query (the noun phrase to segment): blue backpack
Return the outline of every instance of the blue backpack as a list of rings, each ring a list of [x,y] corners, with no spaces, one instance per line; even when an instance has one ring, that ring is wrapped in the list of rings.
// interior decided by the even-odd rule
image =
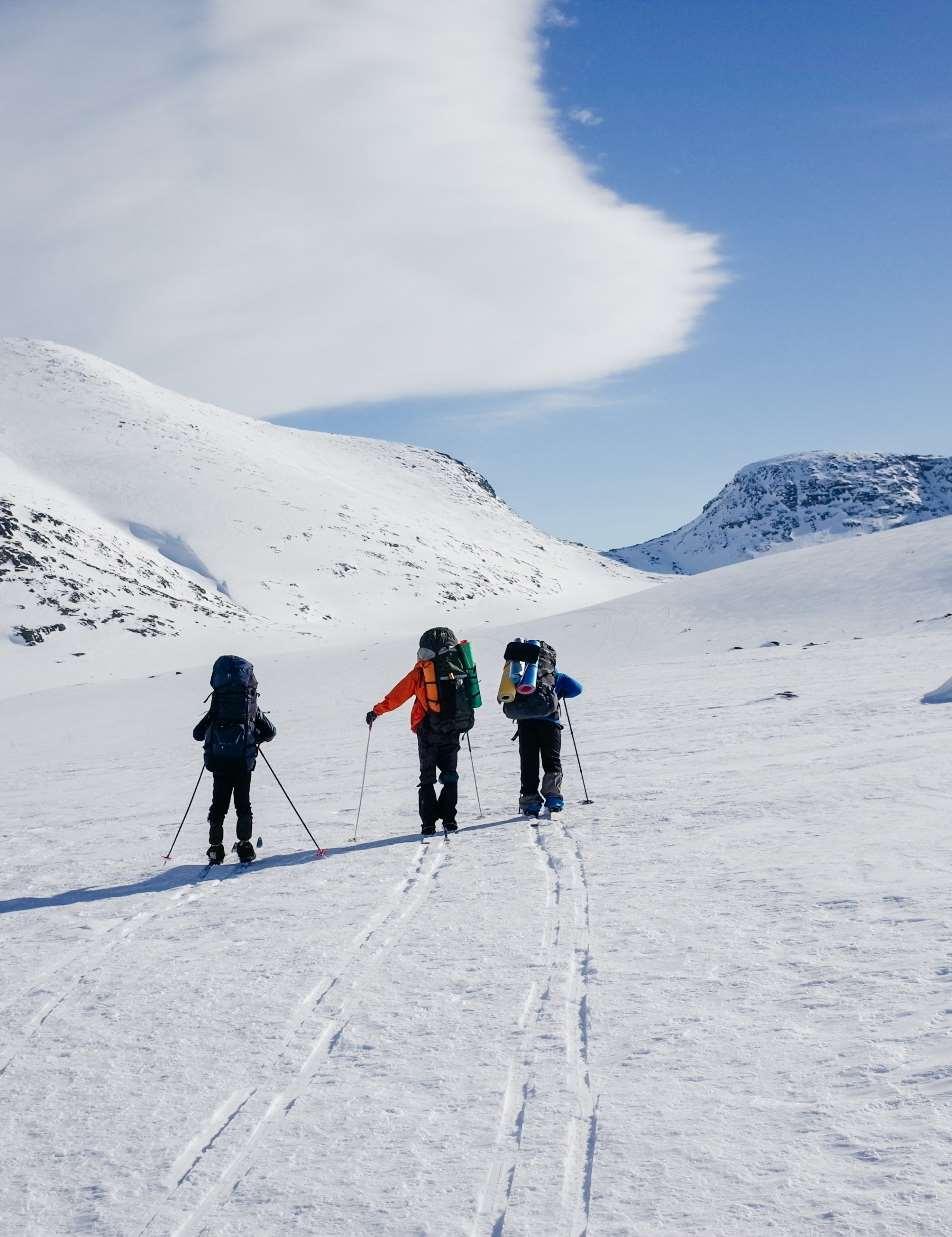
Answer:
[[[252,664],[244,659],[233,655],[224,655],[215,660],[210,681],[213,689],[209,714],[210,722],[204,742],[205,765],[212,772],[219,771],[243,761],[249,770],[254,767],[257,749],[256,733],[257,701],[257,684]]]

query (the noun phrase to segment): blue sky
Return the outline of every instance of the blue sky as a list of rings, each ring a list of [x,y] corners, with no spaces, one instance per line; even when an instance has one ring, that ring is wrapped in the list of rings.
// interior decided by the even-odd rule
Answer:
[[[580,0],[561,5],[545,31],[544,82],[564,135],[604,185],[695,230],[717,233],[732,281],[702,317],[688,350],[609,381],[542,394],[401,400],[286,418],[297,425],[411,441],[457,454],[485,473],[512,506],[552,532],[606,548],[663,533],[692,517],[738,466],[755,459],[812,448],[952,453],[950,310],[952,163],[952,6],[944,0],[790,0]]]

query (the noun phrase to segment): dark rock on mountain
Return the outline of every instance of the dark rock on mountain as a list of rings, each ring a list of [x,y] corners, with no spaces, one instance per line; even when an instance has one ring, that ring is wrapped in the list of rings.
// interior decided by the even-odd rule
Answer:
[[[938,456],[815,452],[767,460],[745,466],[703,509],[700,515],[682,528],[646,542],[607,551],[608,556],[647,571],[692,574],[806,544],[869,533],[952,514],[952,458]]]

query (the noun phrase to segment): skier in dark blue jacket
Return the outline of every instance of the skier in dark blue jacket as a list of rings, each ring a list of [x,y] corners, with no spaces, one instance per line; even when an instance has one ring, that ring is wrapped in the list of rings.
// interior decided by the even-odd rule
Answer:
[[[560,708],[557,703],[555,712],[546,717],[521,720],[517,721],[521,772],[519,809],[524,816],[538,818],[543,806],[553,813],[563,810],[561,749],[562,729]],[[558,700],[577,697],[583,690],[580,682],[555,668],[555,693]],[[540,760],[543,773],[540,792]]]
[[[208,864],[218,864],[224,861],[224,821],[233,797],[237,820],[235,849],[240,863],[254,861],[255,851],[252,843],[253,815],[250,800],[251,780],[259,745],[275,738],[276,728],[267,716],[262,713],[257,704],[257,681],[251,663],[234,655],[222,655],[214,664],[210,681],[213,689],[210,708],[193,729],[193,739],[204,743],[205,767],[213,773],[213,796],[208,815],[209,833]]]

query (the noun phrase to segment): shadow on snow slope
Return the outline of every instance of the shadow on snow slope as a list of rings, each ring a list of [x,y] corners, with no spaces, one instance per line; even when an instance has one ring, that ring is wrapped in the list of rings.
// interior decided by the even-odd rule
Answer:
[[[100,887],[82,887],[40,897],[29,896],[0,900],[0,915],[130,897],[142,894],[164,893],[196,882],[206,872],[206,864],[187,864],[164,870],[132,883]],[[421,841],[418,832],[327,848],[324,853],[326,858]],[[298,866],[316,859],[315,851],[307,850],[257,858],[244,872],[258,872],[274,868]],[[461,828],[459,834],[515,823],[523,818],[512,817],[499,820],[482,822]],[[236,871],[239,865],[224,864],[223,875]]]
[[[45,896],[12,898],[0,901],[0,915],[11,913],[128,897],[143,894],[164,893],[196,882],[206,870],[205,864],[188,864],[161,871],[132,883],[100,887],[83,887]],[[248,866],[245,871],[300,865],[315,858],[315,851],[309,850],[263,858]],[[237,871],[239,864],[222,865],[224,873]]]

